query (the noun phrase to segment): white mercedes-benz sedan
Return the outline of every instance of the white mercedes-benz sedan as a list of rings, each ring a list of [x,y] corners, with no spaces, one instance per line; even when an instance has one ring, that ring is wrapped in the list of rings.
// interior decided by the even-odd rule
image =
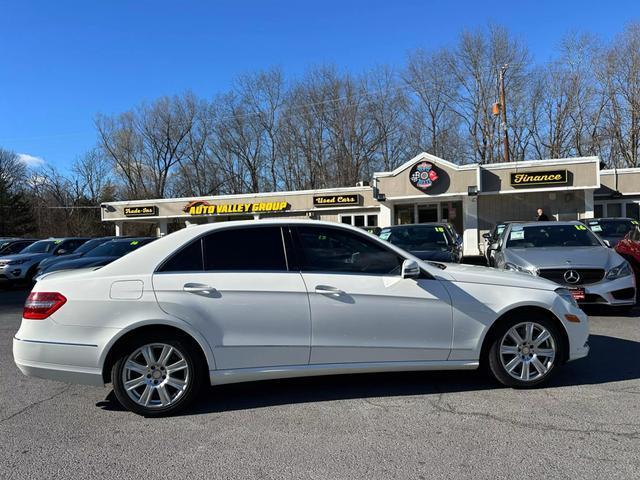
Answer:
[[[386,371],[474,369],[484,365],[501,384],[514,387],[532,387],[544,383],[562,363],[588,355],[588,321],[569,291],[550,281],[521,273],[462,265],[425,263],[393,245],[353,227],[316,221],[265,220],[245,222],[228,222],[190,227],[159,239],[100,269],[56,272],[42,276],[27,299],[20,328],[14,337],[13,351],[16,364],[24,374],[74,383],[97,385],[112,383],[117,399],[131,411],[148,416],[168,415],[186,407],[206,381],[215,384],[300,376]]]

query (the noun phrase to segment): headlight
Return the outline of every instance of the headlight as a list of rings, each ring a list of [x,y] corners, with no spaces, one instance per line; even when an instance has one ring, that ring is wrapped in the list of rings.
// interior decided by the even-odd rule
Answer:
[[[623,263],[609,270],[606,275],[606,279],[610,280],[628,276],[632,274],[632,270],[630,264],[625,260]]]
[[[25,262],[27,260],[21,259],[23,260],[13,260],[8,262],[8,265],[19,265]]]
[[[538,269],[534,267],[528,267],[530,268],[522,267],[521,266],[511,263],[506,263],[504,268],[507,270],[512,271],[516,271],[529,274],[530,275],[537,276],[538,274]]]
[[[574,306],[578,308],[578,305],[570,290],[569,290],[565,288],[559,288],[555,290],[555,291],[559,296]]]

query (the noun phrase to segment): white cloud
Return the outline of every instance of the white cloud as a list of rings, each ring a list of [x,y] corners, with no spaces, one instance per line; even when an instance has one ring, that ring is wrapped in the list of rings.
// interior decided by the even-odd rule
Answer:
[[[18,159],[28,167],[31,168],[37,168],[42,166],[45,164],[45,160],[43,158],[22,153],[18,153]]]

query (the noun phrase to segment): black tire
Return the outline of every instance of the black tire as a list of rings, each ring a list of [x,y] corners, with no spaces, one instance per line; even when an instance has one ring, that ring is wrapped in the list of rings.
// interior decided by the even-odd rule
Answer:
[[[524,315],[520,314],[504,321],[498,328],[489,340],[491,343],[488,351],[487,362],[490,371],[494,378],[503,385],[515,388],[533,388],[547,382],[553,375],[564,357],[565,345],[557,323],[546,317],[528,313]],[[547,330],[552,340],[543,343],[541,347],[549,347],[545,350],[551,350],[551,345],[555,351],[552,362],[548,362],[549,358],[532,353],[527,348],[526,355],[520,355],[526,352],[517,348],[517,343],[513,341],[519,354],[507,354],[501,355],[500,350],[504,340],[513,340],[506,335],[514,326],[522,332],[522,325],[532,323]],[[537,376],[528,380],[516,379],[513,375],[520,376],[525,366],[517,367],[510,374],[503,362],[507,362],[507,366],[511,363],[507,360],[514,360],[518,364],[519,360],[515,360],[516,356],[521,358],[528,357],[523,363],[528,363],[527,372],[534,368]],[[531,362],[535,356],[543,367],[548,367],[543,375]],[[541,331],[534,328],[533,340],[537,339],[535,333]],[[513,348],[509,345],[504,345],[508,348]]]
[[[135,339],[119,350],[117,358],[111,370],[111,379],[115,395],[122,406],[135,413],[147,417],[158,417],[176,414],[188,406],[197,396],[205,380],[206,362],[190,343],[182,339],[171,338],[166,335],[146,335],[142,338]],[[174,349],[167,363],[171,363],[180,359],[184,360],[186,367],[170,375],[169,370],[159,366],[161,363],[155,362],[158,366],[154,366],[152,370],[147,368],[147,373],[135,372],[125,366],[129,358],[145,346],[151,346],[155,360],[161,360],[163,350],[160,345],[165,345]],[[131,378],[131,382],[138,380],[145,383],[135,389],[130,389],[131,394],[126,390],[124,379],[132,373],[141,376]],[[140,401],[148,387],[152,393],[148,395],[150,405],[146,406],[131,398],[139,395]],[[162,387],[172,399],[166,406],[162,405],[160,391]],[[186,384],[183,390],[176,389],[171,382],[182,381]],[[156,379],[150,374],[156,375],[162,369],[166,376],[160,376]]]

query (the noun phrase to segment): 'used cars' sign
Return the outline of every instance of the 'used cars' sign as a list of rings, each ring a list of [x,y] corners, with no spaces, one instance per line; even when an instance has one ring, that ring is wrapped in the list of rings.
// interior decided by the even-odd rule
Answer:
[[[339,206],[347,206],[360,205],[362,202],[362,197],[357,194],[352,195],[335,195],[313,196],[313,202],[314,206],[318,207]]]
[[[516,172],[510,174],[511,185],[515,187],[522,186],[549,185],[560,184],[564,184],[568,183],[568,173],[566,169],[564,170],[545,171],[525,173]]]
[[[124,215],[127,217],[137,217],[158,216],[158,206],[137,206],[135,207],[124,207]]]

